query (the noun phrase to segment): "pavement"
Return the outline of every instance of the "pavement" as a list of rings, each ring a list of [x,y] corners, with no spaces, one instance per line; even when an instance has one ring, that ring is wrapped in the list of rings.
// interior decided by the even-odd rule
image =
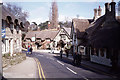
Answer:
[[[95,71],[99,73],[103,73],[102,74],[110,76],[114,78],[120,78],[120,74],[119,71],[115,72],[111,72],[111,67],[99,64],[86,60],[82,60],[81,63],[81,65],[93,71]],[[73,60],[73,58],[74,57],[70,56],[67,58],[66,55],[63,55],[63,57],[71,60]]]
[[[8,78],[6,79],[11,78],[38,78],[37,65],[35,60],[33,59],[35,58],[26,57],[26,60],[25,60],[18,64],[11,66],[3,68],[3,74],[4,78]]]

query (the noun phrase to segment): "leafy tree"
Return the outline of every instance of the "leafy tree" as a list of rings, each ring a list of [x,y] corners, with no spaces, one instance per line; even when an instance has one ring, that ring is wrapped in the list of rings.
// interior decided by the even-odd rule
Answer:
[[[48,29],[48,22],[50,21],[46,21],[46,22],[41,23],[38,25],[40,28],[40,30]]]

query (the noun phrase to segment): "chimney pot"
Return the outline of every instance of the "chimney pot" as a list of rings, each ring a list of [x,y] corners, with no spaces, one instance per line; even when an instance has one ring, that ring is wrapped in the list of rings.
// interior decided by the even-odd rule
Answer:
[[[102,10],[100,6],[99,5],[98,12],[98,16],[101,16],[101,12]]]
[[[97,16],[97,9],[94,9],[94,17],[96,20]]]

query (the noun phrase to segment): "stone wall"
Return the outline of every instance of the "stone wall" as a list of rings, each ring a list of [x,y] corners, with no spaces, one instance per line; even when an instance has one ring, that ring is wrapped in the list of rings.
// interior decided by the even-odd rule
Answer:
[[[8,54],[4,54],[2,58],[3,64],[3,68],[4,68],[11,65],[15,65],[22,62],[22,61],[26,59],[26,54],[20,53],[15,54],[12,56],[11,57],[9,52]]]

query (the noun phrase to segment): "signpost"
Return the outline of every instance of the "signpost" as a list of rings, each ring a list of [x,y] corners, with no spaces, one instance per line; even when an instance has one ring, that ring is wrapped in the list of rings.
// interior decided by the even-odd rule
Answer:
[[[2,29],[2,38],[5,38],[6,34],[6,33],[5,29]]]

